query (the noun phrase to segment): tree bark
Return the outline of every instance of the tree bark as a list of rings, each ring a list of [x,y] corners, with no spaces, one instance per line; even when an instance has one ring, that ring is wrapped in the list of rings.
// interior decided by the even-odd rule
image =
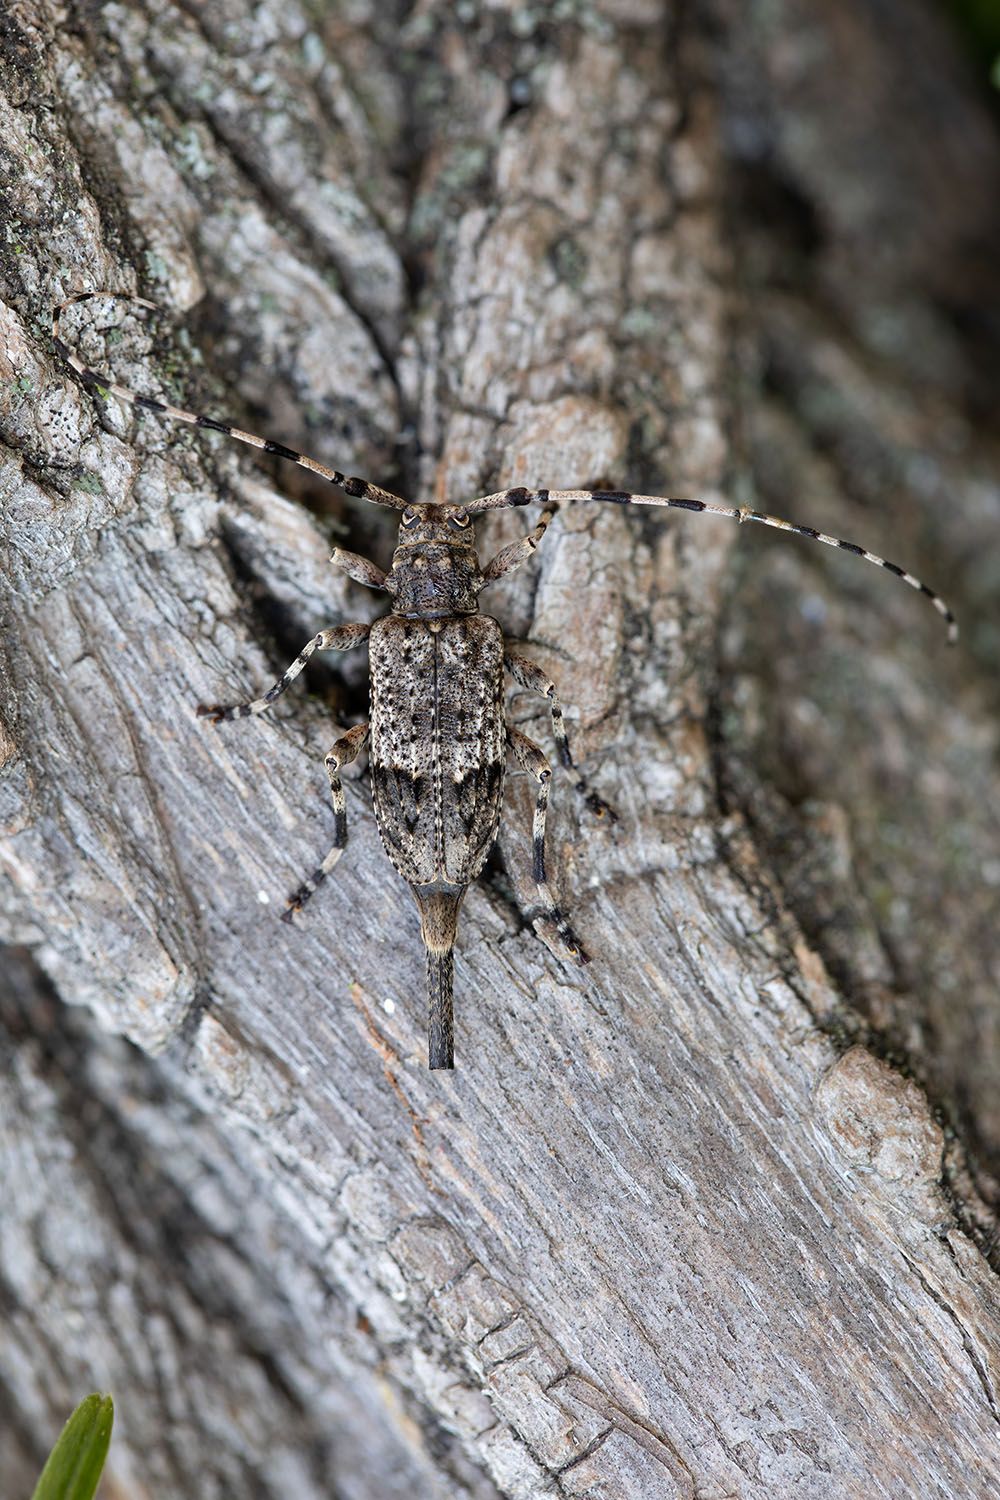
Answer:
[[[952,1497],[987,1494],[1000,1482],[996,1229],[998,1114],[995,583],[994,323],[997,143],[948,35],[917,0],[673,9],[645,0],[566,8],[172,3],[71,8],[14,2],[4,38],[3,463],[3,1001],[0,1464],[9,1494],[27,1493],[63,1417],[88,1388],[111,1388],[119,1411],[104,1493],[216,1496]],[[229,442],[94,397],[57,358],[48,337],[52,304],[86,288],[142,294],[164,310],[84,302],[66,323],[83,359],[127,387],[227,419],[414,497],[457,501],[508,484],[617,487],[757,505],[884,553],[947,593],[967,633],[955,654],[924,600],[863,561],[719,520],[580,505],[561,511],[532,564],[494,586],[483,604],[558,682],[576,758],[619,821],[597,825],[557,772],[551,806],[551,874],[595,961],[574,969],[538,919],[529,848],[533,788],[512,773],[498,852],[464,905],[456,963],[457,1071],[428,1073],[417,911],[379,846],[363,769],[346,775],[350,844],[293,931],[276,917],[333,837],[322,753],[366,708],[363,659],[316,669],[262,719],[210,727],[194,706],[258,695],[320,627],[380,614],[379,599],[326,566],[332,541],[387,563],[393,519]],[[524,532],[526,516],[501,512],[480,527],[484,558]],[[515,694],[511,720],[550,748],[547,705]]]

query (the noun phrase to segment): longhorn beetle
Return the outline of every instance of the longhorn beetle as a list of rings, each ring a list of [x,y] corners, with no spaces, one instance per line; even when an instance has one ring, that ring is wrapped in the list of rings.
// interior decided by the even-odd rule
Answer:
[[[545,831],[551,769],[540,748],[504,719],[504,666],[519,685],[547,699],[559,760],[575,772],[555,686],[536,665],[505,643],[498,622],[478,611],[482,588],[521,566],[535,551],[559,504],[581,500],[672,508],[761,523],[848,551],[894,574],[925,595],[947,623],[949,641],[957,640],[957,624],[944,600],[908,571],[856,544],[747,508],[601,489],[567,490],[510,488],[456,505],[412,503],[362,478],[349,477],[279,443],[123,388],[84,365],[60,337],[60,313],[70,304],[97,298],[123,299],[155,310],[155,304],[121,294],[81,292],[55,307],[53,318],[54,347],[88,387],[163,416],[221,433],[302,466],[352,495],[401,512],[398,541],[388,574],[366,559],[337,547],[329,560],[356,581],[389,594],[392,612],[371,624],[340,624],[317,633],[263,697],[242,704],[199,706],[197,713],[215,723],[263,713],[294,680],[316,650],[348,650],[369,641],[371,721],[354,726],[338,739],[325,757],[334,811],[334,837],[329,853],[288,899],[287,920],[304,905],[337,864],[346,842],[346,806],[339,772],[368,746],[375,817],[386,852],[410,887],[418,907],[426,956],[430,1068],[453,1068],[453,956],[458,914],[466,890],[484,866],[499,829],[506,750],[537,782],[533,829],[533,874],[544,909],[572,959],[584,965],[590,958],[555,901],[545,870]],[[535,505],[544,507],[534,528],[481,567],[475,549],[473,516],[497,509]],[[576,788],[596,816],[616,816],[577,773]]]

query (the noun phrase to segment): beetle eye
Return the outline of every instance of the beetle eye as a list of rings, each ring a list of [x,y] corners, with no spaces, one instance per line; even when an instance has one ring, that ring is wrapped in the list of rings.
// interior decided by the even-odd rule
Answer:
[[[412,507],[408,507],[402,514],[401,520],[401,524],[406,527],[412,527],[420,520],[419,513]]]
[[[447,518],[449,525],[458,530],[468,529],[471,524],[471,520],[468,514],[465,510],[459,510]]]

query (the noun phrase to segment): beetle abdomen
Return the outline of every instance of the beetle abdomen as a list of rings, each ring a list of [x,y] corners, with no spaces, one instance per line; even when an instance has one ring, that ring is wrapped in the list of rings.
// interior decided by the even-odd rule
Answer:
[[[428,620],[389,616],[374,623],[370,637],[371,706],[370,727],[370,766],[376,818],[384,846],[397,871],[413,886],[441,881],[464,887],[479,873],[495,840],[501,812],[505,747],[503,708],[503,639],[496,620],[480,614]]]

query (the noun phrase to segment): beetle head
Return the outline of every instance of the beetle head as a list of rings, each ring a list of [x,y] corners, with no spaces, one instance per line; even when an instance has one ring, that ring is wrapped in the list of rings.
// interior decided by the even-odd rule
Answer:
[[[410,617],[431,618],[478,612],[478,596],[483,580],[475,547],[474,526],[467,510],[462,506],[410,505],[402,512],[397,545],[385,586],[393,600],[394,613]]]

